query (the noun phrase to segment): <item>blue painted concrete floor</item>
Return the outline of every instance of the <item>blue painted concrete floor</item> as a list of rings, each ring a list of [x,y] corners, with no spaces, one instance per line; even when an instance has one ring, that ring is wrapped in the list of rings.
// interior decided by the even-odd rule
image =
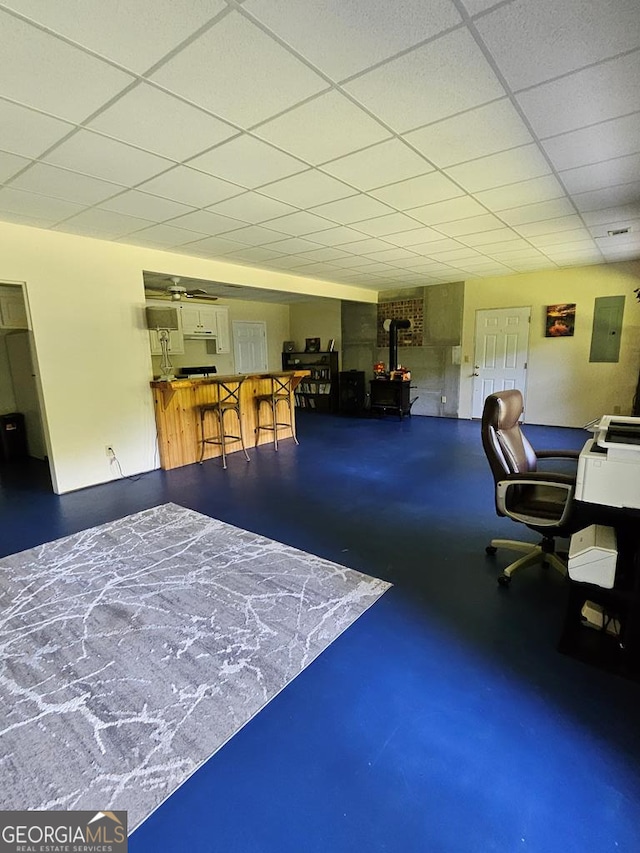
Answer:
[[[391,589],[158,809],[130,838],[131,853],[202,851],[217,853],[340,853],[359,850],[398,853],[640,851],[640,685],[558,652],[569,585],[558,573],[535,566],[516,574],[509,590],[499,589],[495,578],[514,555],[485,556],[484,548],[491,536],[537,539],[534,533],[494,514],[492,478],[482,450],[478,422],[418,417],[373,419],[342,418],[302,412],[299,416],[300,447],[285,441],[277,454],[267,445],[252,451],[250,464],[238,453],[229,458],[227,472],[215,461],[166,472],[158,471],[61,496],[52,494],[44,464],[0,467],[1,554],[8,554],[169,500],[392,582]],[[580,448],[586,439],[581,430],[527,426],[533,446]]]

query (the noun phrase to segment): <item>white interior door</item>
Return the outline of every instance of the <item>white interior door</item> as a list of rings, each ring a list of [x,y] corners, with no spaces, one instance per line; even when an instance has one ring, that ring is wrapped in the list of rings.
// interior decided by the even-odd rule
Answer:
[[[237,373],[261,373],[267,371],[266,322],[249,322],[239,321],[233,323],[233,337],[235,368]]]
[[[485,398],[491,393],[517,388],[525,396],[529,337],[530,307],[481,310],[476,312],[476,318],[472,417],[481,418]]]

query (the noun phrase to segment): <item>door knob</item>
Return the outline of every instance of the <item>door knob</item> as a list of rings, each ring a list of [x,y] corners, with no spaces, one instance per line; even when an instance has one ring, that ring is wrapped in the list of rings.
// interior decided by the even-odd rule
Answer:
[[[472,376],[477,377],[480,375],[478,372],[473,372]]]

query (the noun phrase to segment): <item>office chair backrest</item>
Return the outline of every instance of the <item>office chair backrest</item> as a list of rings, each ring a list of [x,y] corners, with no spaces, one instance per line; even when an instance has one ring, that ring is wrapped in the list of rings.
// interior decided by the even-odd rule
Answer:
[[[518,422],[523,411],[523,399],[520,390],[508,390],[490,394],[485,401],[482,419],[482,442],[496,483],[506,474],[531,472],[536,470],[537,461],[535,452],[521,430]]]

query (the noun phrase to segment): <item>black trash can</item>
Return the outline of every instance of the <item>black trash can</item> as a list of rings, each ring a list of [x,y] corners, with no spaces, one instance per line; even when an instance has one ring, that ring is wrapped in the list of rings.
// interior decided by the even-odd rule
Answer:
[[[365,375],[364,371],[351,370],[352,371],[343,371],[339,373],[340,403],[339,410],[341,414],[358,416],[363,414],[365,406]]]
[[[26,459],[28,454],[24,416],[22,413],[9,413],[11,414],[0,415],[0,463],[10,463]]]

